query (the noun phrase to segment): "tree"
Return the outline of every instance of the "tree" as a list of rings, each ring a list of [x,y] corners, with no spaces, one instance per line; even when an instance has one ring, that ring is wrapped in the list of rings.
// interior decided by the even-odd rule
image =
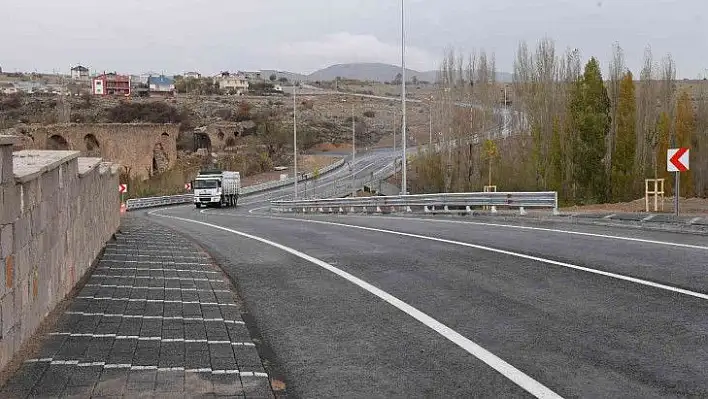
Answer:
[[[683,90],[680,95],[677,103],[676,112],[675,128],[676,136],[676,148],[682,147],[695,148],[695,117],[690,97],[687,91]],[[680,194],[685,197],[691,197],[695,196],[695,190],[693,178],[693,170],[685,172],[680,172]]]
[[[626,71],[619,85],[616,110],[617,119],[613,153],[611,160],[611,199],[618,201],[625,201],[633,199],[636,177],[634,173],[636,144],[637,144],[636,127],[636,103],[635,88],[631,71]]]
[[[276,81],[277,77],[276,74],[272,74],[269,76],[269,80],[272,82]]]
[[[623,50],[618,43],[614,43],[612,59],[609,65],[609,93],[611,109],[611,126],[610,133],[607,137],[606,165],[609,178],[609,182],[608,189],[612,190],[613,184],[612,180],[615,175],[611,169],[613,164],[613,157],[615,153],[615,142],[617,134],[618,124],[618,107],[620,92],[620,86],[624,76],[625,67],[624,54]]]
[[[284,84],[288,82],[288,79],[287,78],[283,76],[284,77],[281,77],[277,80],[281,83]]]
[[[400,85],[402,82],[402,75],[401,73],[397,73],[393,81],[393,84],[396,85]]]
[[[584,202],[604,202],[606,198],[606,175],[603,161],[605,157],[606,145],[606,139],[610,129],[610,107],[608,95],[602,77],[598,61],[593,56],[585,66],[583,77],[577,85],[571,101],[571,117],[573,121],[572,126],[576,135],[574,149],[574,178],[578,188],[578,193]]]

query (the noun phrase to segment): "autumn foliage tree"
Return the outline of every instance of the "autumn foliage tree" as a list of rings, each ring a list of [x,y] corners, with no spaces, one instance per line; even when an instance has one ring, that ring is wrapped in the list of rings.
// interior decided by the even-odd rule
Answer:
[[[676,107],[675,133],[676,135],[676,148],[682,147],[691,148],[695,148],[695,120],[694,111],[692,106],[690,97],[687,91],[683,91],[680,95]],[[694,184],[693,173],[689,168],[689,171],[680,173],[680,195],[686,197],[691,197],[695,196],[695,189]]]

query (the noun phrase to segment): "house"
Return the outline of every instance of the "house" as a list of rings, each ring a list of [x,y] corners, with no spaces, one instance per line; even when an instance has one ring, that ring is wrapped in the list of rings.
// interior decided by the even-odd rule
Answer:
[[[14,94],[18,92],[18,90],[13,83],[9,82],[0,82],[0,93],[7,94]]]
[[[200,79],[202,75],[198,72],[190,71],[192,72],[185,72],[183,76],[185,79],[188,78]]]
[[[222,72],[214,78],[214,83],[218,85],[220,89],[229,92],[233,92],[240,95],[248,91],[249,87],[249,83],[247,79],[244,75],[240,74],[233,74],[227,71]]]
[[[112,73],[107,73],[97,76],[92,79],[92,94],[97,95],[120,95],[129,96],[131,92],[131,78],[127,75],[120,75],[114,72]]]
[[[148,82],[149,92],[152,95],[174,95],[175,88],[174,79],[163,75],[158,76],[152,76],[148,78]]]
[[[256,72],[244,71],[246,72],[239,71],[239,74],[243,76],[250,82],[260,81],[263,80],[262,77],[261,72]]]
[[[77,65],[77,66],[71,68],[71,79],[76,80],[88,81],[89,79],[89,69],[81,65]]]

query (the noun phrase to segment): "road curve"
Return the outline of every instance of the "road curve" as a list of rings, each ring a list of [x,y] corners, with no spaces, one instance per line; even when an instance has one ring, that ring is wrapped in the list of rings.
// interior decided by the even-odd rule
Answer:
[[[146,217],[185,232],[207,247],[238,284],[240,293],[287,378],[289,392],[298,397],[668,397],[708,397],[708,279],[705,272],[708,247],[704,237],[588,226],[519,226],[477,222],[372,216],[321,216],[294,217],[263,214],[264,199],[246,199],[240,208],[201,212],[187,206],[151,211]],[[285,190],[266,197],[285,195]]]

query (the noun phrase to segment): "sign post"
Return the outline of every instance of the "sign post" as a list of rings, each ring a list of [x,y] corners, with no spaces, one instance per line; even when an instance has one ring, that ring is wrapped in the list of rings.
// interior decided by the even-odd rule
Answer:
[[[119,184],[119,189],[121,205],[122,204],[124,203],[124,194],[127,193],[128,188],[127,184]]]
[[[675,176],[675,193],[674,204],[676,217],[679,215],[679,206],[680,184],[680,172],[685,172],[689,170],[689,148],[673,148],[667,150],[667,172],[674,172]]]

